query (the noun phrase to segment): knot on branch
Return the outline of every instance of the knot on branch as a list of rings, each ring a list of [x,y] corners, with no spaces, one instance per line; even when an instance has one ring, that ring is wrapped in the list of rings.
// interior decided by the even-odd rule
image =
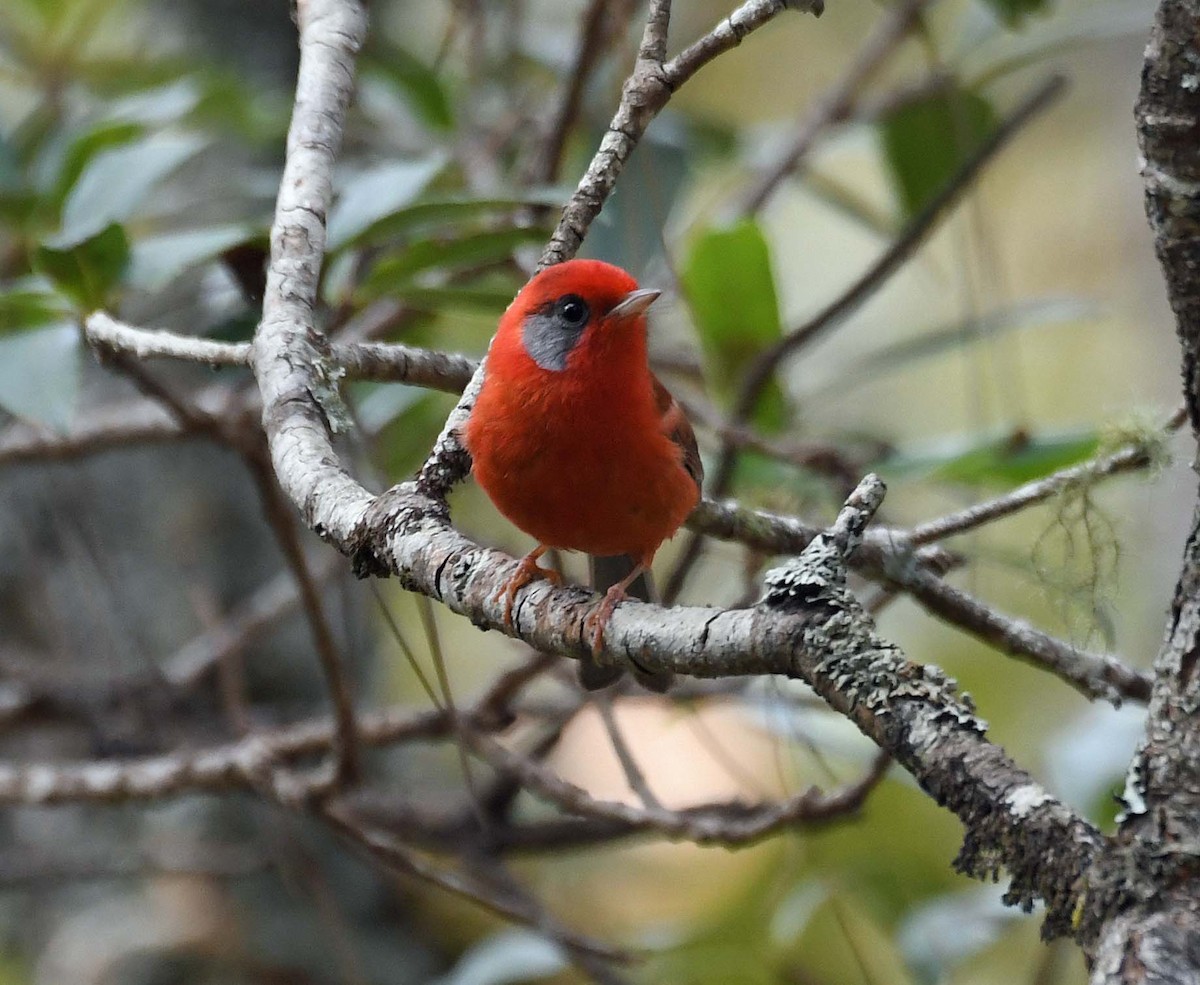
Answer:
[[[766,607],[787,609],[816,604],[823,604],[835,610],[845,608],[846,559],[861,545],[865,529],[881,504],[886,491],[884,483],[874,474],[868,474],[850,495],[831,528],[812,540],[799,556],[782,566],[768,571],[765,577],[766,592],[760,603]]]
[[[632,126],[621,125],[620,130],[632,143],[636,141],[672,96],[673,87],[661,61],[639,57],[633,72],[626,81],[623,88],[621,108],[618,112],[618,118],[624,115]],[[633,149],[631,145],[625,152],[624,157]]]
[[[472,466],[471,457],[460,437],[457,428],[447,428],[439,438],[432,453],[416,478],[416,490],[422,497],[444,504],[449,491],[470,473]],[[469,413],[469,406],[460,417],[464,420]]]
[[[352,557],[353,573],[360,579],[371,577],[388,577],[393,569],[387,558],[388,546],[394,538],[412,533],[431,522],[437,525],[449,523],[449,509],[444,499],[425,495],[418,482],[405,482],[392,487],[375,498],[365,511],[354,533]],[[403,584],[404,576],[401,571],[400,577]]]

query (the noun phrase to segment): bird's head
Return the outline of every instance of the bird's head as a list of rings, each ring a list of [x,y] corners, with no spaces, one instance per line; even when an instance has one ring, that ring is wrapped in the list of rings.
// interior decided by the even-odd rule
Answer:
[[[553,372],[566,371],[573,354],[612,348],[645,358],[645,311],[661,293],[655,290],[639,290],[636,280],[620,268],[597,260],[575,259],[548,268],[535,275],[518,294],[503,316],[497,338],[514,347],[518,345],[539,368]]]

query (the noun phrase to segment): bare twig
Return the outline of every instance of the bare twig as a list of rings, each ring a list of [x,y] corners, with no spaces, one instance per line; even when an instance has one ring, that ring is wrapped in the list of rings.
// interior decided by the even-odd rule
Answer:
[[[1061,96],[1065,88],[1063,78],[1055,76],[1036,88],[989,136],[959,168],[947,183],[912,219],[901,233],[864,273],[836,299],[808,320],[787,333],[777,342],[760,353],[748,369],[734,402],[731,423],[735,428],[744,426],[751,417],[761,395],[782,361],[789,355],[839,324],[877,291],[882,284],[911,257],[929,232],[972,185],[982,170],[1027,123]],[[691,569],[700,556],[704,542],[699,535],[690,535],[665,586],[664,597],[669,601],[677,597]],[[720,498],[728,493],[738,456],[738,448],[726,440],[708,483],[709,494]]]
[[[398,344],[378,343],[334,343],[329,348],[329,361],[352,379],[398,382],[455,393],[460,393],[479,364],[466,356]],[[86,334],[89,342],[108,352],[129,354],[141,360],[167,358],[216,366],[250,366],[253,351],[250,343],[221,343],[198,337],[143,329],[119,322],[103,312],[95,312],[86,319]]]
[[[739,845],[759,840],[786,827],[822,824],[856,811],[885,773],[891,758],[881,754],[865,777],[827,795],[815,787],[782,801],[753,805],[734,800],[671,811],[656,803],[644,803],[642,807],[596,799],[582,789],[531,760],[513,753],[491,738],[478,734],[473,739],[476,749],[498,769],[518,776],[525,788],[563,810],[578,816],[617,823],[629,830],[650,831],[703,844]]]
[[[33,423],[15,422],[0,430],[0,465],[27,462],[63,461],[142,444],[177,441],[194,435],[155,400],[136,400],[91,410],[84,419],[72,422],[66,430],[59,431]],[[225,387],[207,387],[193,397],[193,402],[208,415],[219,414],[228,404],[231,395]]]
[[[557,180],[567,139],[578,118],[582,105],[585,88],[594,70],[613,41],[621,36],[621,31],[634,5],[628,0],[591,0],[581,20],[580,35],[571,69],[536,167],[536,180],[545,183]]]
[[[1155,455],[1150,439],[1143,441],[1134,441],[1124,448],[1077,465],[1062,469],[1040,479],[1032,481],[1000,496],[914,527],[907,534],[909,542],[915,546],[931,543],[975,529],[985,524],[1011,515],[1050,498],[1075,485],[1145,468],[1153,463]],[[1181,407],[1162,425],[1163,437],[1179,429],[1187,419],[1187,408]]]
[[[930,613],[988,643],[1001,651],[1052,673],[1090,699],[1102,698],[1118,706],[1124,698],[1143,703],[1150,698],[1150,680],[1146,675],[1130,668],[1114,658],[1081,650],[1033,627],[1024,621],[1000,613],[955,587],[924,567],[915,564],[901,568],[893,568],[894,583],[908,593]]]
[[[741,209],[746,214],[758,212],[767,202],[784,179],[794,171],[818,138],[830,125],[849,118],[853,113],[860,89],[872,78],[899,47],[930,0],[902,0],[879,19],[853,59],[837,80],[824,90],[799,127],[784,152],[772,166],[761,174],[746,193]]]
[[[359,766],[352,697],[340,654],[325,614],[322,599],[309,570],[290,505],[275,479],[261,435],[241,426],[240,420],[212,417],[177,395],[146,371],[139,361],[122,351],[113,351],[107,356],[145,392],[163,404],[184,428],[196,432],[208,432],[240,455],[257,486],[265,515],[297,584],[303,608],[332,701],[338,726],[338,740],[335,746],[335,780],[340,786],[357,778]]]
[[[986,165],[992,161],[1027,124],[1051,106],[1066,91],[1065,79],[1055,75],[1037,87],[1000,123],[963,163],[942,189],[924,206],[883,254],[839,298],[764,351],[751,367],[741,387],[734,415],[735,420],[743,421],[749,417],[760,393],[780,362],[790,354],[841,322],[867,299],[908,259],[941,217],[952,207],[973,184]]]
[[[266,517],[296,582],[303,611],[305,615],[333,706],[336,724],[334,785],[343,786],[354,782],[360,777],[361,766],[353,697],[343,655],[334,638],[322,598],[305,557],[292,506],[283,494],[271,471],[267,451],[256,439],[253,450],[247,450],[244,458],[258,489]]]
[[[620,105],[593,160],[561,218],[559,225],[542,255],[540,266],[544,267],[572,257],[611,192],[621,171],[650,122],[669,100],[671,95],[704,65],[723,52],[738,44],[750,33],[790,6],[818,14],[824,9],[822,0],[789,3],[782,0],[747,0],[718,25],[670,61],[665,61],[670,5],[669,0],[652,0],[636,66],[625,84]]]
[[[165,681],[175,686],[185,688],[194,686],[226,657],[241,650],[257,635],[296,609],[301,602],[295,578],[287,573],[281,573],[244,600],[221,624],[198,635],[165,660],[162,666],[162,674]],[[321,561],[313,563],[312,571],[315,581],[323,583],[345,569],[344,559],[331,551]]]
[[[608,967],[598,967],[593,959],[622,962],[630,960],[629,953],[607,945],[563,927],[528,893],[518,891],[511,881],[505,886],[497,885],[495,879],[485,879],[467,870],[454,870],[439,868],[413,851],[390,833],[364,825],[342,802],[330,802],[319,808],[322,817],[342,836],[388,866],[471,900],[513,921],[536,929],[560,945],[598,981],[621,982]]]
[[[602,691],[595,693],[592,698],[609,738],[612,747],[630,788],[647,808],[662,810],[663,806],[649,786],[617,722],[612,703],[607,694]]]

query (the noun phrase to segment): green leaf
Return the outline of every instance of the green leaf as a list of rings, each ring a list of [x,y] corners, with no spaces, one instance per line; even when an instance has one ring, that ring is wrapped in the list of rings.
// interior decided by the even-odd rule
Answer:
[[[129,245],[122,227],[115,223],[82,240],[65,242],[58,240],[44,244],[35,251],[33,261],[34,268],[53,281],[62,292],[80,305],[82,309],[89,311],[104,306],[109,293],[121,278],[129,259]]]
[[[551,231],[548,227],[525,226],[473,233],[446,240],[424,239],[414,241],[399,255],[385,258],[376,265],[361,287],[361,295],[365,300],[392,294],[398,284],[411,279],[416,273],[431,269],[446,269],[469,264],[478,264],[504,260],[519,246],[545,241]]]
[[[390,47],[385,52],[369,53],[364,58],[363,70],[368,73],[379,76],[389,82],[402,92],[411,108],[421,121],[432,128],[440,130],[451,130],[454,123],[454,115],[450,100],[440,78],[433,69],[402,48]]]
[[[7,139],[4,133],[0,131],[0,194],[8,194],[16,192],[23,187],[22,171],[18,154],[11,141]]]
[[[130,122],[110,122],[93,128],[76,139],[70,146],[65,155],[56,180],[55,200],[61,202],[78,180],[87,164],[98,154],[104,151],[133,141],[143,133],[143,129],[139,124]]]
[[[0,292],[0,335],[39,327],[55,321],[61,321],[69,312],[65,311],[61,299],[55,295],[42,291],[30,289],[13,289]]]
[[[885,475],[898,476],[916,475],[943,481],[1007,488],[1040,478],[1060,469],[1079,463],[1097,454],[1101,444],[1101,435],[1092,430],[1034,435],[1019,430],[1000,437],[992,436],[950,440],[932,448],[896,455],[879,464]]]
[[[62,430],[69,424],[73,413],[80,380],[82,348],[78,327],[69,323],[59,323],[27,331],[0,337],[0,407],[20,418]]]
[[[727,228],[706,230],[691,245],[680,272],[681,283],[704,349],[709,374],[717,392],[729,399],[735,387],[751,360],[764,348],[781,338],[782,328],[768,244],[758,224],[746,218]],[[777,383],[772,382],[761,397],[756,422],[767,428],[779,428],[786,418],[785,400]]]
[[[174,78],[165,84],[148,89],[142,89],[117,99],[108,105],[107,112],[110,118],[115,121],[138,123],[160,131],[180,121],[195,109],[202,95],[202,90],[198,79],[193,77]]]
[[[446,159],[439,154],[428,157],[385,164],[360,174],[349,180],[330,213],[328,224],[327,247],[331,252],[346,247],[381,220],[413,202],[445,167]]]
[[[198,135],[157,133],[142,140],[100,153],[89,162],[72,188],[63,206],[61,235],[65,238],[81,239],[112,223],[126,221],[156,186],[206,145],[207,139]]]
[[[245,242],[255,236],[255,231],[246,225],[225,225],[142,238],[133,245],[128,279],[131,285],[143,290],[152,291],[160,289],[191,267],[213,259],[232,247]]]
[[[881,126],[884,151],[904,214],[910,216],[916,213],[944,186],[968,156],[997,125],[997,117],[991,105],[976,93],[960,88],[953,88],[902,106],[883,119]]]

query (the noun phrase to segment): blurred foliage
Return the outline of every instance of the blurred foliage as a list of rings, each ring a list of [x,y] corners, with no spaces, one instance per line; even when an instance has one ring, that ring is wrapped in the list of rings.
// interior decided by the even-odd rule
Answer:
[[[977,93],[954,87],[902,105],[891,112],[881,122],[882,139],[888,165],[897,186],[900,203],[908,216],[917,213],[946,185],[959,167],[997,125],[996,115],[988,101]]]
[[[757,355],[764,349],[779,341],[783,332],[768,243],[760,227],[753,220],[745,219],[725,229],[706,229],[691,245],[679,276],[705,356],[712,389],[729,404],[733,402],[737,387]],[[771,381],[760,399],[754,421],[770,433],[780,430],[788,420],[782,393],[776,381]]]
[[[264,79],[253,50],[277,35],[249,30],[254,18],[286,19],[286,5],[153,4],[136,0],[6,0],[0,7],[0,406],[2,413],[64,431],[107,401],[128,395],[84,360],[77,323],[98,306],[134,321],[219,338],[249,337],[287,122],[291,78]],[[660,285],[675,282],[685,303],[662,315],[661,350],[672,387],[727,411],[752,360],[852,279],[997,126],[1013,74],[1082,43],[1107,42],[1144,27],[1145,13],[1048,0],[947,0],[923,21],[897,75],[935,73],[949,84],[912,93],[879,118],[849,121],[760,216],[731,213],[733,192],[764,162],[763,118],[775,139],[794,128],[773,102],[747,95],[756,83],[776,94],[802,64],[805,100],[850,59],[874,10],[832,4],[821,24],[786,18],[730,55],[738,84],[704,94],[706,68],[649,130],[583,247]],[[319,315],[327,330],[480,353],[607,125],[631,47],[592,80],[556,187],[530,184],[530,162],[575,49],[578,5],[534,4],[524,25],[509,19],[521,5],[376,4],[330,215]],[[163,811],[26,815],[2,823],[13,843],[47,845],[205,844],[213,831],[250,842],[263,857],[253,873],[192,879],[155,872],[42,888],[0,887],[0,983],[58,984],[51,952],[66,941],[131,982],[439,982],[443,985],[579,980],[545,940],[377,878],[318,832],[259,818],[240,801],[227,815],[190,803]],[[604,908],[612,933],[652,947],[638,982],[863,985],[1072,985],[1083,980],[1079,956],[1042,949],[1034,923],[952,872],[958,825],[897,774],[872,796],[861,818],[738,853],[689,854],[682,846],[602,856],[579,891],[570,855],[531,869],[534,885],[565,881],[582,921]],[[839,336],[834,370],[821,385],[822,347],[806,350],[770,382],[752,425],[769,437],[836,445],[853,473],[875,466],[888,478],[897,523],[1003,490],[1088,458],[1106,445],[1100,411],[1088,406],[1079,421],[1029,413],[1014,398],[989,415],[981,395],[995,375],[1007,400],[1044,364],[1082,362],[1104,348],[1091,338],[1110,314],[1062,289],[980,292],[970,228],[921,268],[915,302],[895,293]],[[278,565],[248,487],[217,498],[230,462],[187,450],[197,464],[168,486],[166,457],[143,460],[131,481],[123,458],[110,472],[51,472],[20,490],[41,512],[29,531],[3,529],[4,606],[34,608],[43,598],[13,572],[36,557],[47,596],[70,601],[98,580],[96,610],[143,596],[165,611],[165,581],[208,578],[163,627],[128,622],[135,660],[179,646],[197,630],[196,610],[226,611]],[[1002,561],[974,588],[1033,620],[1062,616],[1075,639],[1123,639],[1111,613],[1120,532],[1102,492],[1080,487],[1032,516],[1016,534],[962,545],[965,556]],[[1044,678],[946,632],[912,629],[911,613],[897,605],[896,634],[962,677],[1017,758],[1072,778],[1095,766],[1076,806],[1107,824],[1131,731],[1049,705]],[[771,775],[732,785],[730,796],[846,780],[864,767],[863,746],[828,714],[790,715],[769,690],[719,741]],[[357,465],[380,486],[412,470],[439,431],[453,398],[401,386],[346,386],[360,432]],[[846,478],[750,452],[741,456],[733,492],[747,501],[826,515]],[[249,685],[257,720],[280,721],[323,706],[302,632],[265,660],[257,650]],[[713,750],[695,737],[709,719],[689,712],[634,739],[653,783],[685,775],[699,788]],[[414,699],[411,680],[378,668],[376,631],[342,585],[346,637],[360,643],[364,701]],[[456,682],[469,689],[508,651],[449,616],[441,623]],[[702,568],[701,601],[727,601],[765,560],[719,547]],[[137,506],[146,521],[106,513],[96,526],[151,538],[157,557],[131,559],[80,522],[90,485],[108,509]],[[456,762],[396,760],[405,791],[460,792]],[[459,492],[454,517],[490,542],[519,543],[469,491]],[[94,727],[49,750],[75,755],[125,752],[133,740]],[[155,707],[131,748],[157,748],[175,738]],[[676,14],[680,24],[715,22],[731,5],[713,1]],[[1004,355],[1032,343],[1054,353],[1026,371]],[[838,230],[796,260],[800,225]],[[686,732],[694,740],[673,761],[655,758],[659,745]],[[1087,267],[1086,244],[1051,244],[1056,258]],[[486,12],[481,47],[460,19],[473,6]],[[65,524],[76,569],[48,547]],[[218,41],[247,29],[240,65]],[[183,18],[198,18],[218,44],[205,49]],[[1046,155],[1014,169],[1035,180],[1047,169]],[[1098,192],[1064,208],[1082,223]],[[782,69],[753,54],[783,43]],[[188,740],[226,734],[209,721]],[[416,642],[422,633],[406,611],[400,622]],[[716,108],[725,97],[737,102],[736,120]],[[964,416],[959,388],[979,399]],[[985,242],[983,269],[1001,266]],[[706,456],[719,441],[700,428]]]

